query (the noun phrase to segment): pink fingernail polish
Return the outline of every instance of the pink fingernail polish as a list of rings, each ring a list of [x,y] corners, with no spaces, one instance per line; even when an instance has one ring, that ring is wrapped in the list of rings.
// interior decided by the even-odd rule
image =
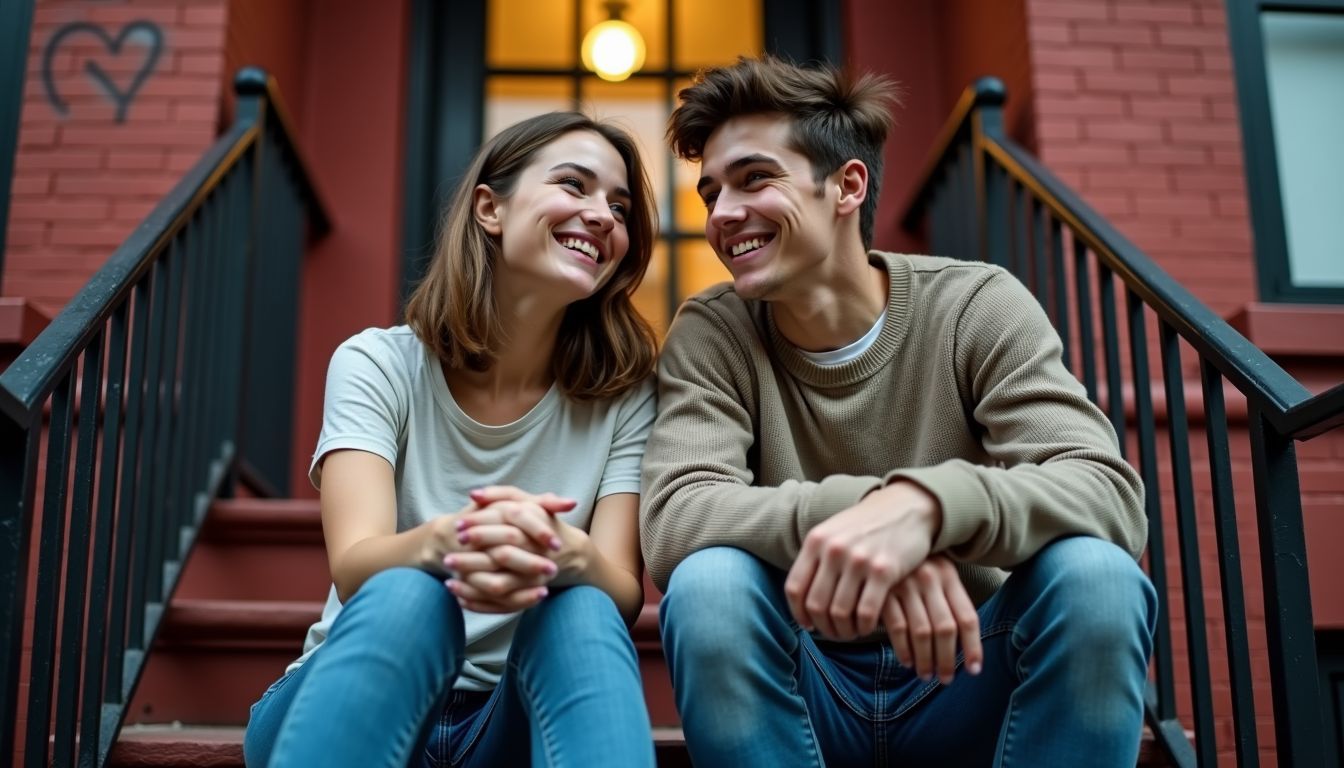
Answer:
[[[548,594],[548,590],[545,587],[538,589],[538,598],[545,598]]]
[[[562,542],[557,538],[553,538],[550,543],[550,547],[552,550],[559,551],[562,547]]]
[[[444,567],[452,570],[455,566],[455,559],[450,555],[444,557],[443,562]]]
[[[468,533],[463,532],[458,535],[457,539],[460,544],[465,544],[469,542],[470,537]]]
[[[981,673],[982,666],[979,662],[975,662],[970,664],[967,668],[969,673],[973,675],[977,675]]]

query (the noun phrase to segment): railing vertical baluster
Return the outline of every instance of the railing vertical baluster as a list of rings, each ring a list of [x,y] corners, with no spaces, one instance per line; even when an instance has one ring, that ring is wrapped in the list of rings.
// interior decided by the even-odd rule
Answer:
[[[1103,336],[1103,345],[1107,368],[1106,412],[1116,433],[1121,453],[1127,457],[1125,413],[1120,362],[1114,283],[1111,270],[1103,263],[1098,260],[1097,267],[1098,290]]]
[[[183,234],[179,233],[168,247],[166,258],[169,269],[169,303],[167,311],[167,325],[165,329],[162,397],[164,418],[159,422],[158,456],[164,467],[168,467],[176,453],[174,432],[178,423],[180,392],[180,376],[178,362],[183,326],[181,317],[185,250]],[[166,611],[173,580],[170,576],[179,567],[181,536],[176,524],[177,514],[172,505],[173,499],[171,478],[176,472],[162,471],[157,475],[152,496],[160,513],[157,523],[161,543],[158,572],[161,580],[156,593]]]
[[[1036,198],[1028,193],[1030,201],[1029,208],[1031,217],[1032,233],[1031,258],[1032,262],[1031,277],[1031,287],[1033,294],[1042,308],[1048,313],[1050,304],[1049,275],[1050,264],[1047,260],[1049,256],[1047,251],[1045,217],[1049,214]]]
[[[71,448],[75,402],[76,371],[71,369],[53,391],[46,460],[46,475],[43,489],[42,518],[33,623],[25,747],[25,764],[31,768],[45,768],[47,764],[52,691],[57,643],[57,612],[65,549],[65,527],[68,489],[67,470]]]
[[[102,461],[99,468],[98,497],[93,548],[92,578],[90,584],[88,627],[85,643],[86,670],[82,704],[78,763],[81,767],[102,765],[106,754],[102,740],[112,735],[102,729],[102,711],[105,655],[110,588],[108,575],[113,554],[113,535],[120,464],[121,419],[125,387],[128,305],[124,303],[113,312],[110,319],[106,385],[104,401]]]
[[[979,258],[975,251],[975,234],[973,230],[975,219],[971,214],[974,209],[973,193],[974,188],[972,152],[968,137],[958,145],[956,166],[957,190],[955,208],[955,216],[957,224],[957,239],[958,247],[957,258],[964,260],[973,260]]]
[[[160,364],[164,331],[164,317],[168,291],[166,268],[160,257],[152,267],[152,283],[146,342],[148,355],[144,387],[141,430],[142,444],[141,461],[139,466],[136,498],[135,529],[141,533],[135,537],[134,572],[131,609],[129,647],[138,651],[147,651],[147,625],[152,622],[157,625],[157,615],[149,604],[156,598],[152,590],[151,571],[158,568],[153,548],[155,519],[150,490],[158,467],[154,461],[159,409]]]
[[[1183,373],[1180,358],[1180,337],[1168,323],[1159,320],[1159,338],[1167,411],[1171,469],[1179,547],[1188,649],[1207,649],[1201,566],[1190,454]],[[1212,698],[1212,688],[1207,654],[1190,652],[1188,656],[1195,740],[1199,766],[1213,766],[1217,759]]]
[[[1309,766],[1322,764],[1324,732],[1318,693],[1316,657],[1300,491],[1294,442],[1277,433],[1257,406],[1251,406],[1249,418],[1267,636],[1273,696],[1276,746],[1280,766]]]
[[[92,521],[91,516],[97,454],[104,334],[100,331],[91,341],[83,356],[78,425],[71,504],[63,612],[56,715],[54,726],[53,763],[59,767],[73,764],[83,655],[81,645],[84,629]]]
[[[1088,280],[1089,276],[1089,268],[1086,245],[1074,231],[1072,239],[1074,266],[1075,297],[1079,324],[1079,352],[1082,359],[1083,384],[1091,400],[1100,405],[1098,394],[1095,355],[1095,340],[1092,316],[1093,308]],[[1124,438],[1120,440],[1123,451]]]
[[[1139,465],[1145,488],[1145,508],[1148,518],[1148,555],[1151,566],[1149,575],[1157,594],[1160,615],[1170,617],[1169,596],[1167,584],[1164,527],[1158,474],[1155,432],[1155,416],[1152,402],[1144,310],[1144,305],[1137,295],[1125,289],[1128,324]],[[1159,622],[1154,641],[1154,662],[1157,680],[1157,713],[1161,719],[1168,720],[1176,717],[1174,686],[1173,653],[1169,620]],[[1117,392],[1114,399],[1123,402],[1123,396]]]
[[[1002,167],[985,157],[982,161],[985,169],[984,187],[986,220],[987,225],[984,231],[984,259],[992,264],[1007,268],[1009,261],[1009,244],[1010,218],[1007,177]]]
[[[1071,342],[1068,305],[1068,287],[1063,249],[1062,224],[1047,211],[1043,213],[1049,220],[1049,232],[1051,275],[1050,283],[1053,288],[1053,319],[1061,340],[1062,348],[1062,361],[1065,368],[1072,370]]]
[[[128,637],[128,620],[133,627],[128,596],[136,555],[133,545],[137,528],[137,496],[136,469],[140,464],[142,405],[144,397],[143,374],[145,364],[150,297],[150,278],[146,276],[136,283],[132,293],[130,360],[126,389],[126,411],[122,455],[127,476],[120,486],[117,508],[116,540],[110,604],[108,661],[106,673],[105,701],[110,704],[121,701],[125,694],[124,678],[127,647],[138,648]]]
[[[1228,659],[1237,764],[1243,768],[1254,768],[1259,762],[1246,613],[1242,581],[1243,563],[1240,556],[1234,490],[1231,471],[1227,421],[1224,401],[1222,377],[1208,361],[1201,357],[1200,363],[1205,415],[1205,429],[1209,452],[1213,513],[1219,553],[1219,571]]]
[[[207,329],[205,321],[208,311],[208,293],[204,279],[206,265],[202,263],[208,254],[210,232],[202,214],[198,211],[188,238],[185,264],[187,291],[186,311],[187,317],[184,345],[185,358],[183,372],[184,415],[181,428],[188,438],[185,445],[185,460],[188,470],[185,480],[180,486],[176,501],[181,513],[181,525],[198,525],[201,521],[196,516],[196,496],[204,486],[204,474],[198,468],[203,462],[202,422],[204,409],[208,405],[203,393],[208,384],[203,375],[203,357],[209,352],[205,341]]]
[[[1029,231],[1031,218],[1030,207],[1030,191],[1016,180],[1010,183],[1013,217],[1013,256],[1011,269],[1015,277],[1023,283],[1029,285]]]
[[[5,655],[0,668],[0,680],[19,681],[23,645],[29,565],[30,533],[32,529],[37,467],[42,430],[39,416],[31,423],[22,423],[0,415],[0,562],[0,649]],[[14,755],[17,740],[19,697],[17,684],[0,685],[0,758]]]

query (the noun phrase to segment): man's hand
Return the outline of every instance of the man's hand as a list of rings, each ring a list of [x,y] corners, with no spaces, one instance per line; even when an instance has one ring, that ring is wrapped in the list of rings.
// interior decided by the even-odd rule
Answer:
[[[793,616],[805,629],[817,628],[824,636],[845,640],[873,633],[882,616],[889,592],[928,557],[941,523],[941,510],[936,498],[914,483],[898,481],[866,495],[859,503],[811,529],[788,575],[784,588]]]
[[[934,556],[924,562],[893,588],[884,605],[882,613],[883,623],[898,660],[903,666],[912,667],[921,678],[930,679],[936,674],[944,685],[952,683],[955,672],[958,639],[963,649],[966,669],[971,674],[979,674],[983,661],[978,614],[952,562],[944,556]]]

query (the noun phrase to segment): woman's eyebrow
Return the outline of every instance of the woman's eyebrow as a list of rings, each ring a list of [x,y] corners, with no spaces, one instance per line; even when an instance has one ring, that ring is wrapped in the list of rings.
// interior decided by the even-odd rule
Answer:
[[[590,168],[574,162],[562,162],[552,167],[550,171],[554,171],[562,169],[567,169],[575,171],[589,180],[595,182],[598,180],[597,174]],[[632,199],[633,196],[629,190],[621,186],[617,186],[614,190],[615,193],[628,199]]]

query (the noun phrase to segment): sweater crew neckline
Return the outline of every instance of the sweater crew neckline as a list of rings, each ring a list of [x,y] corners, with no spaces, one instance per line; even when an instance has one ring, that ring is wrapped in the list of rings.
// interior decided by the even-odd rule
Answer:
[[[880,334],[870,347],[861,355],[854,359],[838,365],[821,365],[809,359],[778,330],[771,306],[765,303],[765,324],[771,347],[777,358],[794,377],[808,385],[820,387],[837,387],[853,385],[868,378],[886,366],[900,349],[908,331],[911,279],[909,263],[898,255],[874,251],[869,251],[870,264],[886,266],[889,278],[885,316]]]

